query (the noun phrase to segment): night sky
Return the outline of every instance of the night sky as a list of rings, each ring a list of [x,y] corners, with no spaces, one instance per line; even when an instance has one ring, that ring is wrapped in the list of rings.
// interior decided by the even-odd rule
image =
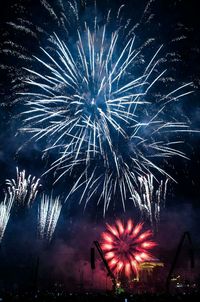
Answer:
[[[13,210],[1,245],[0,256],[0,271],[8,272],[7,280],[12,272],[13,280],[18,280],[20,275],[27,276],[31,280],[31,273],[39,254],[43,268],[42,277],[51,268],[55,275],[65,282],[77,283],[81,275],[81,266],[87,281],[89,273],[89,250],[93,240],[98,240],[105,226],[105,222],[113,222],[117,217],[125,219],[130,217],[134,220],[139,221],[141,216],[138,210],[128,201],[125,214],[119,200],[113,200],[104,219],[102,215],[102,206],[96,206],[95,197],[84,212],[84,204],[78,205],[78,194],[70,202],[64,205],[61,214],[51,245],[43,244],[37,239],[37,220],[38,198],[31,209],[26,209],[16,206]],[[17,93],[21,89],[16,86],[20,83],[21,74],[16,71],[33,64],[18,58],[6,41],[15,41],[23,47],[28,56],[38,56],[40,52],[39,47],[44,46],[46,42],[43,35],[29,37],[25,32],[17,33],[9,23],[19,22],[20,18],[24,18],[32,23],[30,27],[34,33],[35,29],[34,25],[45,28],[50,33],[55,32],[63,36],[62,31],[51,16],[46,13],[39,0],[8,0],[0,2],[0,166],[0,196],[2,201],[5,188],[5,179],[15,178],[17,165],[21,170],[26,169],[27,173],[39,177],[45,170],[55,153],[43,158],[42,151],[46,142],[29,141],[29,135],[20,133],[19,129],[22,125],[22,118],[20,114],[24,109],[23,99],[18,99]],[[177,53],[179,58],[178,62],[172,62],[167,66],[170,75],[176,79],[175,86],[192,81],[194,92],[186,97],[179,104],[175,103],[173,109],[176,116],[181,115],[187,116],[191,130],[200,130],[200,102],[199,98],[200,76],[200,37],[199,33],[200,23],[197,0],[154,0],[151,5],[152,18],[148,24],[140,26],[136,34],[138,43],[151,37],[155,37],[157,45],[165,44],[165,51]],[[200,206],[199,200],[200,192],[200,132],[182,134],[185,144],[181,147],[189,159],[184,159],[175,157],[164,163],[164,167],[177,182],[170,182],[167,195],[166,204],[161,210],[161,219],[157,227],[155,237],[159,245],[155,251],[160,259],[169,264],[171,260],[170,258],[183,232],[190,231],[196,250],[196,255],[199,260],[200,246],[199,230]],[[111,8],[115,12],[121,4],[125,4],[124,19],[132,19],[132,24],[139,22],[148,1],[126,0],[97,0],[97,13],[100,18]],[[55,195],[59,195],[64,199],[76,176],[72,175],[59,182],[53,189]],[[42,186],[40,191],[50,194],[52,190],[53,174],[49,174],[41,179]],[[87,9],[83,4],[80,9],[80,16],[90,19],[90,11],[93,1],[89,0]],[[57,10],[59,10],[55,0],[48,1]],[[68,41],[73,41],[73,32],[72,29],[69,33]],[[72,265],[72,272],[66,273],[68,265]],[[103,274],[102,267],[99,267],[99,275]],[[147,220],[145,225],[150,226]],[[148,52],[144,55],[149,56]],[[66,270],[62,268],[66,266]]]

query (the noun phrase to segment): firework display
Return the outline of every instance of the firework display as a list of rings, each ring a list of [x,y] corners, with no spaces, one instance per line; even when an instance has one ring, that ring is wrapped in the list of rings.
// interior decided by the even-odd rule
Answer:
[[[54,232],[59,218],[62,206],[60,201],[60,197],[59,196],[54,199],[52,196],[43,195],[41,202],[38,209],[38,231],[40,239],[46,239],[49,241],[51,241]]]
[[[156,163],[157,158],[169,158],[176,155],[185,158],[184,153],[175,148],[180,142],[176,137],[179,132],[190,131],[186,122],[170,119],[165,114],[166,106],[192,92],[186,88],[192,83],[185,84],[166,94],[160,96],[156,103],[149,98],[152,87],[164,76],[166,70],[157,71],[161,58],[159,56],[162,46],[158,48],[149,61],[144,66],[139,76],[134,74],[134,66],[139,63],[139,50],[134,48],[135,36],[127,38],[121,50],[119,44],[122,39],[120,29],[110,33],[107,32],[107,24],[100,28],[96,23],[93,29],[86,24],[83,32],[77,31],[77,37],[76,48],[70,51],[70,46],[55,35],[50,37],[56,51],[55,55],[42,48],[44,59],[36,58],[37,62],[45,68],[45,74],[28,69],[30,76],[25,82],[36,89],[32,91],[21,93],[28,109],[22,113],[25,125],[22,130],[32,134],[32,139],[40,140],[46,137],[50,142],[50,146],[45,148],[45,152],[56,149],[58,157],[44,174],[57,169],[56,182],[61,178],[72,173],[76,168],[83,171],[77,179],[66,200],[78,189],[82,190],[80,204],[83,198],[86,206],[90,199],[100,191],[98,199],[104,201],[104,213],[108,209],[110,201],[115,195],[120,194],[124,210],[127,197],[131,197],[137,206],[142,207],[136,191],[137,178],[140,177],[140,182],[147,173],[153,175],[158,172],[170,178],[169,174]]]
[[[170,295],[162,293],[171,289],[180,300],[189,298],[190,293],[199,291],[199,255],[194,254],[193,243],[198,249],[199,207],[197,202],[199,194],[200,148],[198,140],[200,114],[197,89],[200,85],[198,57],[200,52],[196,37],[199,29],[195,20],[191,20],[196,6],[186,1],[138,0],[36,0],[10,0],[2,2],[0,35],[0,117],[0,142],[0,264],[1,270],[0,287],[3,298],[33,300],[93,300],[104,301],[103,291],[107,300],[152,300],[160,301],[158,293],[162,292],[161,299],[168,300]],[[194,270],[188,270],[188,256]],[[144,291],[144,297],[138,297]]]
[[[26,205],[30,207],[36,198],[40,184],[40,179],[37,179],[35,176],[29,175],[26,178],[26,172],[25,170],[21,171],[19,171],[18,167],[16,168],[17,174],[16,180],[14,179],[7,179],[6,182],[7,187],[9,192],[14,196],[16,202],[21,205]]]
[[[86,1],[57,1],[55,6],[46,1],[40,0],[41,6],[55,26],[55,32],[49,30],[46,24],[35,24],[30,20],[22,19],[8,23],[17,34],[22,33],[39,42],[41,52],[34,55],[15,42],[8,44],[17,47],[16,57],[29,64],[29,68],[18,68],[16,73],[18,77],[16,101],[22,104],[21,118],[23,122],[19,130],[30,137],[30,141],[41,144],[42,158],[48,158],[43,176],[54,176],[54,186],[59,181],[64,181],[73,174],[73,182],[66,193],[65,201],[72,202],[79,194],[79,204],[84,203],[86,208],[90,201],[95,200],[102,205],[104,215],[115,198],[125,211],[127,201],[132,200],[134,206],[147,213],[151,219],[155,214],[158,221],[160,206],[161,188],[167,179],[174,179],[167,170],[166,165],[171,157],[178,156],[186,159],[185,153],[178,147],[183,143],[182,134],[191,131],[187,117],[183,114],[177,114],[173,107],[192,92],[192,82],[169,86],[167,84],[176,81],[169,75],[167,61],[176,60],[175,53],[164,52],[165,46],[154,44],[156,38],[150,38],[138,43],[138,28],[142,26],[142,22],[135,23],[123,15],[124,5],[114,12],[109,10],[100,18],[97,12],[97,3],[92,5]],[[144,24],[150,20],[151,1],[149,1],[144,10],[142,18]],[[81,9],[87,10],[87,6],[91,11],[90,20],[81,15]],[[161,186],[158,190],[150,183],[152,179],[157,179]]]
[[[155,261],[155,258],[149,251],[158,244],[151,240],[152,236],[151,230],[143,231],[143,223],[141,223],[134,225],[134,222],[130,219],[124,224],[121,220],[117,220],[114,225],[107,224],[107,229],[102,235],[102,241],[101,246],[105,254],[105,257],[111,269],[117,274],[124,273],[128,278],[133,274],[138,275],[139,270],[139,266],[142,262],[149,261]]]
[[[70,203],[76,200],[86,208],[91,200],[95,200],[98,206],[100,205],[104,216],[113,202],[120,204],[125,212],[128,203],[140,209],[150,220],[152,224],[159,221],[161,207],[165,202],[169,179],[174,180],[166,168],[171,157],[187,158],[180,145],[184,142],[183,133],[191,132],[189,119],[183,114],[178,114],[173,107],[192,92],[193,83],[189,82],[178,85],[168,71],[168,62],[176,61],[176,55],[165,50],[165,45],[154,43],[156,38],[140,37],[138,29],[150,19],[152,0],[147,3],[141,19],[138,23],[124,17],[125,4],[115,10],[107,9],[100,18],[97,9],[97,3],[92,4],[85,1],[55,1],[55,5],[43,0],[38,2],[49,17],[49,23],[53,23],[54,30],[49,29],[48,23],[40,24],[25,18],[20,18],[8,24],[16,34],[5,42],[5,52],[9,53],[9,47],[18,49],[12,53],[21,63],[12,68],[13,90],[16,94],[14,103],[18,103],[22,123],[18,130],[32,141],[38,149],[41,158],[46,160],[43,170],[43,179],[52,178],[53,187],[65,181],[67,186],[63,200]],[[36,198],[41,180],[26,174],[25,170],[21,171],[17,169],[17,179],[6,179],[8,190],[19,204],[31,206]],[[38,42],[38,49],[31,53],[27,47],[15,41],[15,37],[22,34]],[[43,196],[39,216],[44,223],[48,207],[48,198]],[[91,10],[91,18],[87,19],[87,9]],[[24,69],[22,62],[29,62]]]
[[[0,244],[2,240],[8,223],[10,216],[10,214],[14,199],[14,196],[11,194],[5,194],[4,200],[0,203]]]

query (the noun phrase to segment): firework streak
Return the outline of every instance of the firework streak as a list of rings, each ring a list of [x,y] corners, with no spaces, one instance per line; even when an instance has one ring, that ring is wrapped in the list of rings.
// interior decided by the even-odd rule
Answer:
[[[164,182],[161,180],[158,184],[157,188],[156,189],[155,182],[155,181],[152,174],[150,174],[150,175],[138,177],[138,191],[135,192],[136,198],[136,200],[132,200],[137,204],[141,211],[142,212],[149,218],[153,227],[156,226],[156,225],[160,218],[160,208],[165,205],[166,196],[169,179],[168,179]]]
[[[60,201],[60,197],[59,196],[54,199],[52,196],[43,195],[38,211],[38,231],[40,239],[46,239],[49,241],[51,241],[54,232],[59,218],[62,206]]]
[[[5,194],[4,201],[3,200],[0,204],[0,244],[2,240],[8,223],[10,216],[10,212],[13,204],[14,198],[15,197],[11,194]]]

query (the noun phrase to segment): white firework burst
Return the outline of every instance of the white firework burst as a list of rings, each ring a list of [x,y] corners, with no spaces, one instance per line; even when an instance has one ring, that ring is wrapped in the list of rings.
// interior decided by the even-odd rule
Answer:
[[[128,195],[139,204],[136,188],[138,178],[148,174],[153,174],[157,171],[170,178],[167,172],[157,165],[155,159],[176,156],[185,157],[184,153],[175,148],[182,141],[174,139],[174,133],[185,131],[190,131],[187,123],[166,119],[165,109],[168,104],[191,93],[191,91],[182,92],[190,83],[186,84],[163,96],[157,102],[157,108],[149,98],[149,90],[164,76],[165,70],[157,72],[157,66],[160,60],[158,57],[161,47],[155,52],[150,61],[146,64],[142,73],[138,78],[134,73],[134,67],[138,62],[139,53],[134,47],[135,36],[130,39],[121,52],[117,56],[119,32],[115,30],[108,39],[105,25],[92,33],[87,25],[83,36],[78,31],[78,40],[73,54],[65,43],[55,36],[54,41],[57,52],[57,57],[42,49],[48,60],[37,59],[44,67],[48,73],[41,74],[31,70],[27,71],[36,76],[35,80],[27,78],[27,83],[38,88],[36,92],[22,93],[23,97],[28,97],[26,103],[28,110],[22,113],[26,126],[23,130],[32,133],[32,139],[40,140],[46,137],[50,141],[50,145],[45,151],[57,150],[58,158],[47,172],[56,169],[60,172],[56,181],[67,174],[72,172],[75,167],[85,166],[84,170],[74,185],[67,198],[79,188],[85,185],[80,201],[81,202],[86,193],[90,195],[86,200],[86,204],[102,185],[104,187],[99,198],[104,200],[104,212],[108,207],[110,201],[118,190],[124,207]],[[100,161],[103,171],[101,175],[95,173],[98,167]],[[95,169],[91,168],[94,163]]]
[[[36,198],[38,193],[38,190],[40,186],[40,181],[39,177],[38,179],[34,176],[30,175],[26,176],[26,172],[25,170],[21,171],[19,171],[18,166],[16,169],[17,175],[16,179],[7,179],[6,182],[7,188],[10,193],[14,196],[16,202],[20,204],[21,205],[26,205],[30,207]]]
[[[22,130],[32,133],[32,139],[40,140],[45,137],[51,141],[50,146],[44,150],[48,151],[57,148],[59,157],[52,165],[52,169],[56,168],[64,170],[60,177],[72,170],[74,165],[80,162],[88,165],[93,158],[101,157],[105,166],[110,167],[110,156],[114,161],[116,170],[119,171],[118,152],[120,145],[126,142],[135,146],[129,156],[138,172],[142,175],[151,169],[155,169],[164,174],[166,173],[150,159],[149,152],[152,157],[168,157],[176,155],[184,157],[183,153],[172,147],[172,146],[181,142],[176,140],[168,141],[168,134],[173,132],[190,131],[188,125],[183,122],[164,120],[162,116],[166,105],[171,102],[191,93],[191,91],[183,92],[184,88],[191,85],[190,83],[184,85],[162,97],[158,100],[158,109],[152,115],[152,109],[155,105],[148,97],[148,93],[152,87],[164,74],[166,70],[159,72],[155,71],[159,62],[157,58],[161,46],[146,65],[142,74],[137,78],[134,73],[134,66],[137,62],[139,53],[134,48],[134,37],[128,41],[121,53],[117,56],[118,31],[112,33],[110,38],[106,38],[106,26],[98,32],[91,32],[87,26],[83,38],[78,31],[78,39],[75,54],[70,51],[66,44],[56,36],[54,40],[57,56],[53,56],[43,48],[47,61],[36,58],[38,62],[42,64],[46,70],[48,75],[38,73],[32,70],[27,71],[37,76],[36,80],[30,79],[26,81],[29,85],[37,87],[37,92],[22,93],[23,96],[30,98],[25,102],[29,109],[22,113],[26,126]],[[145,145],[147,152],[141,152],[140,145]],[[166,139],[159,140],[161,133],[165,133]],[[148,140],[144,135],[148,132]]]

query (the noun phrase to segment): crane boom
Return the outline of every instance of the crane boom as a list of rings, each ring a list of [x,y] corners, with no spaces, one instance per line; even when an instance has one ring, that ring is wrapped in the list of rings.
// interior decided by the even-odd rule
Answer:
[[[97,251],[98,251],[101,258],[107,270],[108,274],[108,275],[111,279],[113,284],[113,289],[115,292],[116,288],[116,283],[117,285],[116,279],[108,264],[107,260],[105,258],[101,247],[98,241],[94,241],[94,244],[97,249]]]

